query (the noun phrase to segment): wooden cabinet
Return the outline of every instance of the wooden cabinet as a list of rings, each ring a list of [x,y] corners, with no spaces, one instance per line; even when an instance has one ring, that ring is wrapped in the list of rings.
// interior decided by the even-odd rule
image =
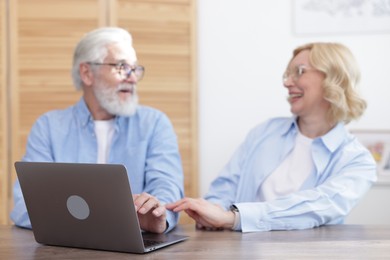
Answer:
[[[28,134],[32,125],[39,115],[49,110],[65,108],[74,103],[80,98],[81,92],[76,91],[72,83],[70,72],[74,47],[85,32],[101,26],[120,26],[132,33],[139,63],[146,67],[145,78],[138,84],[140,103],[160,109],[169,116],[178,135],[185,176],[185,191],[187,196],[196,196],[198,191],[197,170],[197,119],[195,5],[194,0],[108,0],[0,0],[2,4],[9,6],[9,16],[5,18],[5,13],[1,12],[1,26],[5,27],[9,33],[6,37],[11,44],[5,48],[3,39],[0,43],[1,55],[1,79],[2,85],[0,95],[1,100],[5,99],[7,92],[10,99],[1,104],[0,126],[1,162],[6,161],[5,167],[1,164],[2,177],[1,188],[2,192],[1,203],[8,198],[8,206],[1,206],[1,212],[7,211],[6,215],[1,214],[0,223],[9,223],[8,212],[12,205],[11,189],[16,177],[13,168],[13,162],[20,159],[24,153]],[[4,141],[7,132],[6,125],[9,125],[9,143]],[[3,58],[3,52],[9,52],[9,60]],[[3,86],[7,78],[10,84]],[[5,73],[3,67],[9,68]],[[3,176],[8,182],[3,182]],[[9,154],[3,154],[8,150]]]

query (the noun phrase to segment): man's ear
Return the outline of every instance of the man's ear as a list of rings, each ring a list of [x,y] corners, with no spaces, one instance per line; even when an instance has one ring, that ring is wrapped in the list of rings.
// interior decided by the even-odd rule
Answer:
[[[80,77],[85,86],[91,86],[93,83],[93,73],[89,64],[83,63],[82,62],[79,66]]]

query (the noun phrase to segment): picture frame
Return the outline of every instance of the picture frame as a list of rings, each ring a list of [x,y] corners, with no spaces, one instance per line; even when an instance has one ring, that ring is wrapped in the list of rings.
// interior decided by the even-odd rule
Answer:
[[[378,179],[377,184],[381,184],[390,185],[390,130],[360,130],[354,129],[349,131],[370,151],[374,158],[377,164],[377,169]]]
[[[300,35],[344,34],[379,33],[386,33],[390,32],[390,2],[386,0],[354,1],[348,0],[327,1],[318,0],[293,0],[293,22],[295,34]]]

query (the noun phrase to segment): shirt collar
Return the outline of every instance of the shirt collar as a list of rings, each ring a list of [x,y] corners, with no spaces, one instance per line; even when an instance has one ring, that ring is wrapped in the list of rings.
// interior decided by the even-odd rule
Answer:
[[[339,122],[336,126],[332,128],[329,132],[322,136],[320,138],[329,151],[333,152],[347,139],[348,133],[343,122]]]
[[[92,116],[87,106],[83,97],[75,104],[75,112],[76,116],[83,127],[86,127],[90,121],[94,121],[93,120]]]
[[[285,124],[281,127],[281,131],[282,135],[287,135],[288,133],[293,134],[297,133],[298,132],[297,117],[295,116],[293,116],[289,119],[291,120],[286,120]]]
[[[315,139],[321,140],[322,142],[327,148],[330,152],[334,152],[346,139],[348,135],[348,133],[343,122],[339,122],[329,132],[322,136]],[[292,134],[296,134],[298,131],[297,118],[296,116],[292,116],[289,121],[288,119],[283,127],[282,125],[282,132],[281,130],[282,135],[287,135],[288,133]]]
[[[91,122],[94,121],[93,117],[92,116],[83,97],[75,104],[75,112],[78,119],[82,126],[86,127],[90,121]],[[115,122],[116,128],[120,126],[125,123],[125,118],[127,118],[128,117],[120,116],[115,116]],[[137,107],[137,111],[136,114],[138,112],[138,108]]]

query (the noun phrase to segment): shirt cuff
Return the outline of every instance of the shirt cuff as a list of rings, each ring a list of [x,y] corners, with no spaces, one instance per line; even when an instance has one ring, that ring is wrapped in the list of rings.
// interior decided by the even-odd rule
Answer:
[[[240,231],[241,229],[241,220],[240,213],[237,211],[235,211],[233,212],[235,216],[234,223],[232,229],[232,230],[236,231]]]

